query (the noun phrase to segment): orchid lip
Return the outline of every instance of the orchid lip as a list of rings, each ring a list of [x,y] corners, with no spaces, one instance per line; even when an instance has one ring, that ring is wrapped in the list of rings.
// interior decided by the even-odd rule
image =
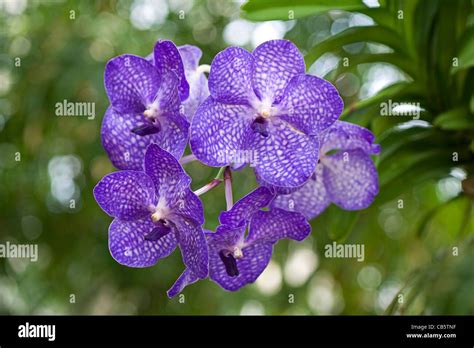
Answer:
[[[157,241],[171,232],[171,227],[169,227],[167,221],[165,220],[160,220],[158,226],[152,229],[152,231],[145,235],[144,239],[148,241]]]
[[[234,253],[231,253],[227,250],[222,250],[219,252],[219,256],[222,262],[223,262],[228,276],[233,277],[235,277],[239,275],[239,271],[237,265],[236,259],[233,254]]]
[[[251,129],[255,132],[265,137],[268,137],[269,134],[267,129],[268,125],[267,122],[268,122],[264,117],[258,116],[253,122],[251,126]]]
[[[148,135],[155,134],[159,132],[161,128],[159,123],[157,120],[152,124],[144,124],[131,129],[131,132],[137,135],[142,136]]]

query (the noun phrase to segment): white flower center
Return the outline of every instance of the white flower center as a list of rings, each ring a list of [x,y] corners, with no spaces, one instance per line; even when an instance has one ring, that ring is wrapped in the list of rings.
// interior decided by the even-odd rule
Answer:
[[[235,246],[232,251],[232,254],[235,259],[240,259],[244,256],[241,248],[237,246]]]
[[[152,211],[151,218],[153,222],[157,222],[160,220],[165,219],[168,215],[170,211],[168,207],[167,208],[166,200],[162,197],[160,197],[160,198],[157,205],[155,206],[151,206],[150,209]]]
[[[264,118],[268,118],[272,115],[272,111],[271,108],[263,108],[259,111],[259,115],[263,117]]]
[[[159,117],[161,113],[159,109],[159,106],[155,103],[151,103],[153,104],[148,105],[147,109],[143,112],[143,114],[145,117],[151,121],[153,121]]]
[[[271,117],[276,114],[276,107],[274,107],[272,101],[268,99],[260,100],[259,99],[255,97],[251,102],[252,107],[255,109],[259,117],[261,117],[265,119],[267,119]]]

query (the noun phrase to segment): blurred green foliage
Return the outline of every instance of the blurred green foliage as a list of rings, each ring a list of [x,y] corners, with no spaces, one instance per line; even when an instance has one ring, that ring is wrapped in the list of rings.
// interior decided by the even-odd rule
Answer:
[[[1,0],[0,13],[0,242],[39,243],[39,260],[35,263],[19,259],[0,259],[0,313],[109,314],[222,314],[256,313],[277,314],[474,314],[474,207],[473,203],[474,99],[473,94],[474,68],[474,17],[472,1],[382,0],[379,7],[369,8],[359,1],[251,0],[240,9],[237,2],[216,0],[40,1]],[[107,229],[111,219],[100,210],[92,196],[92,187],[105,174],[114,170],[100,144],[100,122],[108,103],[103,86],[103,72],[106,60],[123,53],[147,56],[158,38],[172,39],[177,45],[194,44],[203,49],[202,63],[209,64],[215,54],[237,40],[250,50],[258,41],[283,34],[304,52],[309,71],[332,81],[346,100],[343,119],[372,128],[383,151],[376,159],[380,176],[381,191],[374,204],[362,212],[346,212],[333,206],[313,221],[313,235],[303,243],[281,242],[276,246],[273,262],[258,282],[235,293],[226,292],[210,281],[202,281],[185,289],[185,303],[167,298],[165,293],[183,269],[179,251],[149,269],[130,269],[117,264],[108,253]],[[334,242],[365,244],[365,260],[324,258],[324,245]],[[95,103],[96,118],[55,116],[55,104],[64,100]],[[203,195],[207,229],[215,229],[219,212],[225,208],[223,186]],[[388,102],[417,102],[422,110],[418,121],[406,116],[381,116],[381,104]],[[198,163],[186,164],[195,190],[210,181],[217,172]],[[234,194],[238,199],[257,185],[249,168],[234,174]],[[270,21],[256,24],[247,20]]]

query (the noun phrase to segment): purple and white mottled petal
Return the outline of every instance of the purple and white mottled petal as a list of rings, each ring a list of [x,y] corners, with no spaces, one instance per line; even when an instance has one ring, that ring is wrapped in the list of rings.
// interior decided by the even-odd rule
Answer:
[[[161,75],[168,71],[171,71],[175,73],[179,80],[179,94],[182,101],[188,98],[189,94],[189,86],[185,76],[183,63],[178,49],[173,42],[166,40],[159,40],[156,44],[154,48],[154,64],[157,70]]]
[[[237,47],[229,47],[217,54],[211,64],[211,68],[209,78],[209,88],[211,96],[219,102],[229,104],[243,104],[248,102],[250,98],[255,97],[252,87],[252,78],[254,67],[254,59],[250,53],[244,49]]]
[[[274,192],[279,195],[287,195],[300,189],[303,186],[293,187],[285,187],[272,185],[266,182],[255,172],[256,180],[259,185],[268,188]]]
[[[145,237],[155,226],[150,218],[147,217],[142,219],[134,221],[124,221],[116,219],[112,222],[109,228],[109,247],[112,257],[119,263],[131,267],[148,267],[154,265],[159,259],[167,256],[173,252],[177,245],[177,241],[174,232],[171,232],[157,240],[151,241],[145,239]]]
[[[247,224],[243,222],[243,224],[235,226],[225,225],[219,225],[216,229],[215,233],[208,231],[207,230],[205,234],[210,248],[212,246],[216,249],[227,249],[232,250],[235,246],[239,245],[243,245],[244,241]]]
[[[189,121],[192,120],[197,109],[204,101],[209,95],[208,85],[206,76],[202,73],[197,72],[189,76],[188,80],[190,85],[190,94],[188,99],[183,102],[184,113]]]
[[[113,107],[118,111],[122,113],[142,113],[153,100],[161,82],[160,76],[153,65],[143,58],[129,54],[119,56],[110,60],[106,65],[104,77],[106,91],[109,99]]]
[[[276,243],[279,239],[286,238],[301,241],[305,239],[311,232],[311,227],[302,213],[292,212],[277,208],[274,208],[269,211],[258,211],[251,219],[249,230],[249,234],[246,240],[246,244],[250,244],[264,242]]]
[[[323,212],[329,205],[331,203],[324,184],[322,176],[323,167],[320,163],[316,169],[315,174],[301,187],[295,191],[288,194],[279,195],[272,201],[271,206],[272,207],[283,209],[290,211],[294,211],[302,213],[309,221]]]
[[[202,56],[202,51],[197,46],[189,45],[178,46],[178,50],[182,60],[185,72],[190,71],[196,70],[199,64],[199,62]]]
[[[329,127],[337,120],[343,109],[343,102],[336,88],[329,82],[314,76],[303,74],[292,77],[286,88],[281,101],[277,107],[279,116],[303,132],[309,135],[315,135]]]
[[[378,174],[370,156],[366,154],[362,149],[340,152],[330,156],[326,156],[322,161],[324,166],[323,173],[323,180],[330,198],[332,202],[346,210],[358,210],[367,208],[373,201],[379,190],[378,179]]]
[[[185,287],[198,281],[200,278],[196,276],[193,272],[188,269],[185,269],[184,271],[179,277],[169,290],[167,291],[167,295],[170,299],[177,295],[184,290]]]
[[[178,214],[186,217],[193,220],[199,224],[204,224],[204,215],[203,206],[201,201],[197,195],[195,194],[189,188],[176,194],[176,200],[172,203],[170,207],[174,212]]]
[[[106,112],[103,119],[101,131],[101,138],[102,144],[115,167],[124,170],[143,170],[143,162],[145,153],[147,148],[151,143],[155,143],[165,150],[171,153],[176,158],[180,158],[182,155],[186,146],[189,123],[180,115],[168,115],[160,118],[160,122],[161,130],[157,133],[144,136],[140,136],[130,131],[141,125],[147,125],[151,123],[141,114],[122,114],[109,107]]]
[[[282,96],[285,88],[288,83],[294,76],[305,73],[305,65],[303,57],[296,46],[292,42],[285,40],[272,40],[263,43],[256,48],[252,54],[255,60],[255,70],[253,78],[253,87],[258,97],[262,100],[267,100],[271,102],[278,103]]]
[[[268,136],[266,137],[256,133],[249,137],[245,146],[246,149],[255,151],[255,171],[262,179],[271,185],[286,187],[295,187],[300,186],[307,181],[314,171],[318,160],[318,143],[315,137],[310,137],[296,129],[284,121],[277,119],[269,121]]]
[[[111,173],[103,177],[101,181],[94,187],[93,193],[96,200],[102,209],[111,216],[127,221],[143,218],[149,214],[149,206],[153,204],[155,199],[155,190],[151,178],[143,172],[135,171],[121,171]]]
[[[158,108],[159,112],[179,112],[180,108],[180,99],[178,87],[179,85],[179,80],[175,73],[170,71],[163,72],[161,83],[153,102]]]
[[[205,236],[201,226],[192,220],[175,214],[172,217],[172,222],[175,226],[176,235],[181,251],[184,264],[188,268],[199,278],[204,278],[208,275],[209,267],[209,259],[208,248]]]
[[[178,161],[172,155],[155,144],[151,144],[148,148],[145,155],[144,166],[145,171],[152,180],[155,186],[157,195],[160,197],[164,197],[168,203],[175,200],[178,193],[189,188],[192,179],[187,175]]]
[[[247,247],[242,250],[244,257],[235,260],[239,274],[236,276],[229,276],[227,272],[226,268],[219,255],[219,252],[212,252],[210,255],[209,265],[210,269],[210,279],[217,283],[226,290],[231,291],[235,291],[248,284],[255,282],[267,266],[271,258],[274,244],[267,242],[253,244]]]
[[[376,154],[380,152],[380,145],[374,143],[375,137],[372,132],[365,128],[358,125],[342,121],[337,121],[334,125],[321,134],[320,138],[321,146],[321,153],[326,153],[332,150],[346,150],[361,149],[368,154]]]
[[[173,113],[169,112],[159,117],[158,120],[161,126],[161,131],[156,135],[157,140],[156,143],[163,149],[169,152],[177,159],[181,158],[188,142],[189,136],[189,129],[190,125],[186,118],[186,116],[180,113],[175,112]]]
[[[243,140],[250,131],[251,124],[252,120],[251,116],[253,111],[250,107],[243,105],[237,105],[223,104],[214,100],[212,97],[208,97],[204,103],[200,105],[194,116],[191,127],[190,144],[192,152],[200,161],[209,166],[224,166],[245,159],[241,154]]]
[[[254,214],[263,208],[269,205],[275,194],[265,187],[259,187],[236,202],[231,209],[232,210],[221,212],[218,220],[223,224],[235,227],[242,225],[242,223],[248,222]]]
[[[186,78],[190,87],[190,91],[188,99],[183,102],[184,112],[188,120],[191,121],[198,107],[209,95],[207,79],[204,73],[198,70],[198,66],[202,53],[198,47],[190,45],[179,46],[178,48],[183,61]]]

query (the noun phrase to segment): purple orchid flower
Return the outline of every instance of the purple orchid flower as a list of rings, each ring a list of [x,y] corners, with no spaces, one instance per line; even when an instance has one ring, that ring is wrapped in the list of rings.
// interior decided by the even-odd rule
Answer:
[[[301,212],[309,220],[321,214],[331,202],[346,210],[358,210],[367,208],[373,201],[379,190],[377,171],[370,155],[380,153],[380,145],[374,143],[374,135],[367,129],[357,125],[341,121],[337,121],[334,125],[325,131],[320,137],[320,161],[312,177],[299,189],[289,194],[280,195],[272,202],[272,206],[288,210]]]
[[[115,218],[109,229],[109,246],[111,254],[117,262],[130,267],[146,267],[154,265],[158,259],[168,256],[179,245],[184,263],[198,278],[205,278],[208,273],[208,248],[201,225],[204,221],[202,202],[190,189],[191,179],[184,171],[176,159],[172,155],[155,144],[150,144],[146,152],[144,162],[144,171],[125,170],[112,173],[105,176],[94,188],[94,196],[99,205],[106,213]]]
[[[194,155],[201,161],[210,166],[232,165],[236,170],[247,163],[255,166],[256,173],[265,181],[275,186],[294,187],[302,185],[314,172],[318,159],[318,144],[316,135],[333,124],[339,116],[343,108],[343,102],[334,86],[328,82],[317,77],[305,74],[305,64],[302,56],[295,45],[285,40],[272,40],[261,44],[251,53],[239,47],[230,47],[219,53],[212,62],[209,78],[210,96],[199,107],[192,121],[190,143]]]
[[[145,152],[149,144],[156,143],[177,158],[181,157],[187,144],[189,123],[181,112],[181,102],[189,97],[189,86],[185,76],[183,63],[177,48],[171,41],[159,41],[154,48],[153,64],[145,58],[127,54],[111,59],[107,64],[104,78],[106,91],[111,104],[104,116],[101,133],[102,143],[112,162],[118,169],[141,170]]]
[[[254,282],[267,266],[271,258],[273,250],[273,245],[283,238],[287,238],[300,241],[306,238],[311,233],[311,228],[303,215],[296,212],[291,212],[276,208],[265,211],[261,210],[268,206],[274,197],[272,191],[264,187],[260,187],[239,200],[229,211],[221,212],[220,219],[221,224],[214,233],[210,232],[206,233],[209,250],[209,275],[211,279],[225,289],[231,291],[235,291],[247,284]],[[168,292],[168,296],[172,297],[179,293],[186,286],[198,280],[191,270],[187,268]],[[247,227],[249,231],[246,237]]]
[[[191,121],[198,107],[209,95],[207,79],[203,69],[198,65],[202,55],[202,51],[198,47],[190,45],[179,46],[178,49],[184,65],[184,70],[186,78],[189,84],[189,96],[183,103],[184,109],[184,113],[187,117],[188,121]]]

